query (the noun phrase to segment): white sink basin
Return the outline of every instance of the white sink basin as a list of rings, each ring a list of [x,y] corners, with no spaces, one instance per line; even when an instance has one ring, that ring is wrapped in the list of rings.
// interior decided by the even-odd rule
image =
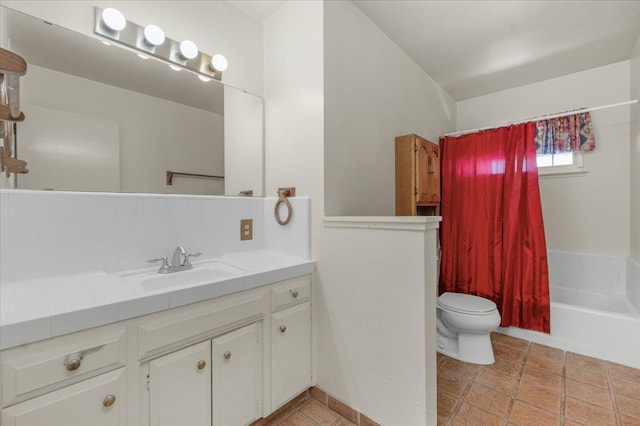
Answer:
[[[144,291],[154,291],[174,287],[187,286],[199,284],[208,284],[241,275],[243,271],[232,266],[216,262],[209,262],[211,263],[196,264],[193,269],[185,271],[176,272],[167,274],[158,274],[156,268],[152,271],[141,271],[123,275],[124,279]]]

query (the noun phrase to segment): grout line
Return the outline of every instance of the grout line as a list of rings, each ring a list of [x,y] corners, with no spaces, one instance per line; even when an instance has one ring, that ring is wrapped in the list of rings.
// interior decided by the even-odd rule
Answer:
[[[605,373],[610,394],[612,401],[613,407],[617,425],[619,426],[622,424],[621,415],[618,409],[617,402],[609,369],[608,362],[605,362],[604,365]]]

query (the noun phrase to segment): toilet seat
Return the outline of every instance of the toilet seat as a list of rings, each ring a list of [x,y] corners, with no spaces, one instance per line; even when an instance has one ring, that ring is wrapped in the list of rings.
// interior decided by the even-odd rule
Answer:
[[[448,292],[444,292],[438,299],[437,302],[438,306],[445,310],[470,315],[482,316],[492,314],[497,311],[497,305],[492,301],[481,297],[465,294]]]

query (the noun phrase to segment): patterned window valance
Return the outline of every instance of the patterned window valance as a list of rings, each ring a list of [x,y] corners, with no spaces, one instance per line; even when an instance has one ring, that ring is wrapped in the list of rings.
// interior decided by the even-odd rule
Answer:
[[[538,121],[536,123],[536,134],[535,138],[537,154],[552,154],[564,152],[583,151],[591,151],[595,149],[595,139],[590,114],[586,112],[584,113]]]

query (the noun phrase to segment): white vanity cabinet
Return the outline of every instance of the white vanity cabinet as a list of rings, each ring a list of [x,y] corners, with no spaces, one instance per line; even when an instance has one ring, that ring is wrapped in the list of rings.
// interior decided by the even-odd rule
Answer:
[[[211,426],[211,384],[212,380],[210,363],[211,353],[211,342],[207,341],[186,348],[153,360],[149,364],[149,373],[147,377],[149,394],[150,426],[176,426],[186,424],[193,426]]]
[[[0,424],[10,426],[103,426],[121,425],[138,426],[245,426],[267,415],[311,386],[311,275],[306,275],[203,301],[0,351],[0,400],[2,404]]]
[[[0,423],[6,426],[72,426],[76,425],[109,426],[127,425],[127,401],[125,368],[116,370],[43,395],[13,406],[3,410]]]
[[[263,357],[262,331],[263,325],[262,321],[247,326],[212,340],[212,404],[213,426],[246,425],[262,417],[262,391]]]
[[[272,302],[271,331],[272,410],[276,409],[298,394],[311,386],[311,306],[309,301],[311,294],[310,281],[303,279],[293,279],[275,286],[272,290]]]

